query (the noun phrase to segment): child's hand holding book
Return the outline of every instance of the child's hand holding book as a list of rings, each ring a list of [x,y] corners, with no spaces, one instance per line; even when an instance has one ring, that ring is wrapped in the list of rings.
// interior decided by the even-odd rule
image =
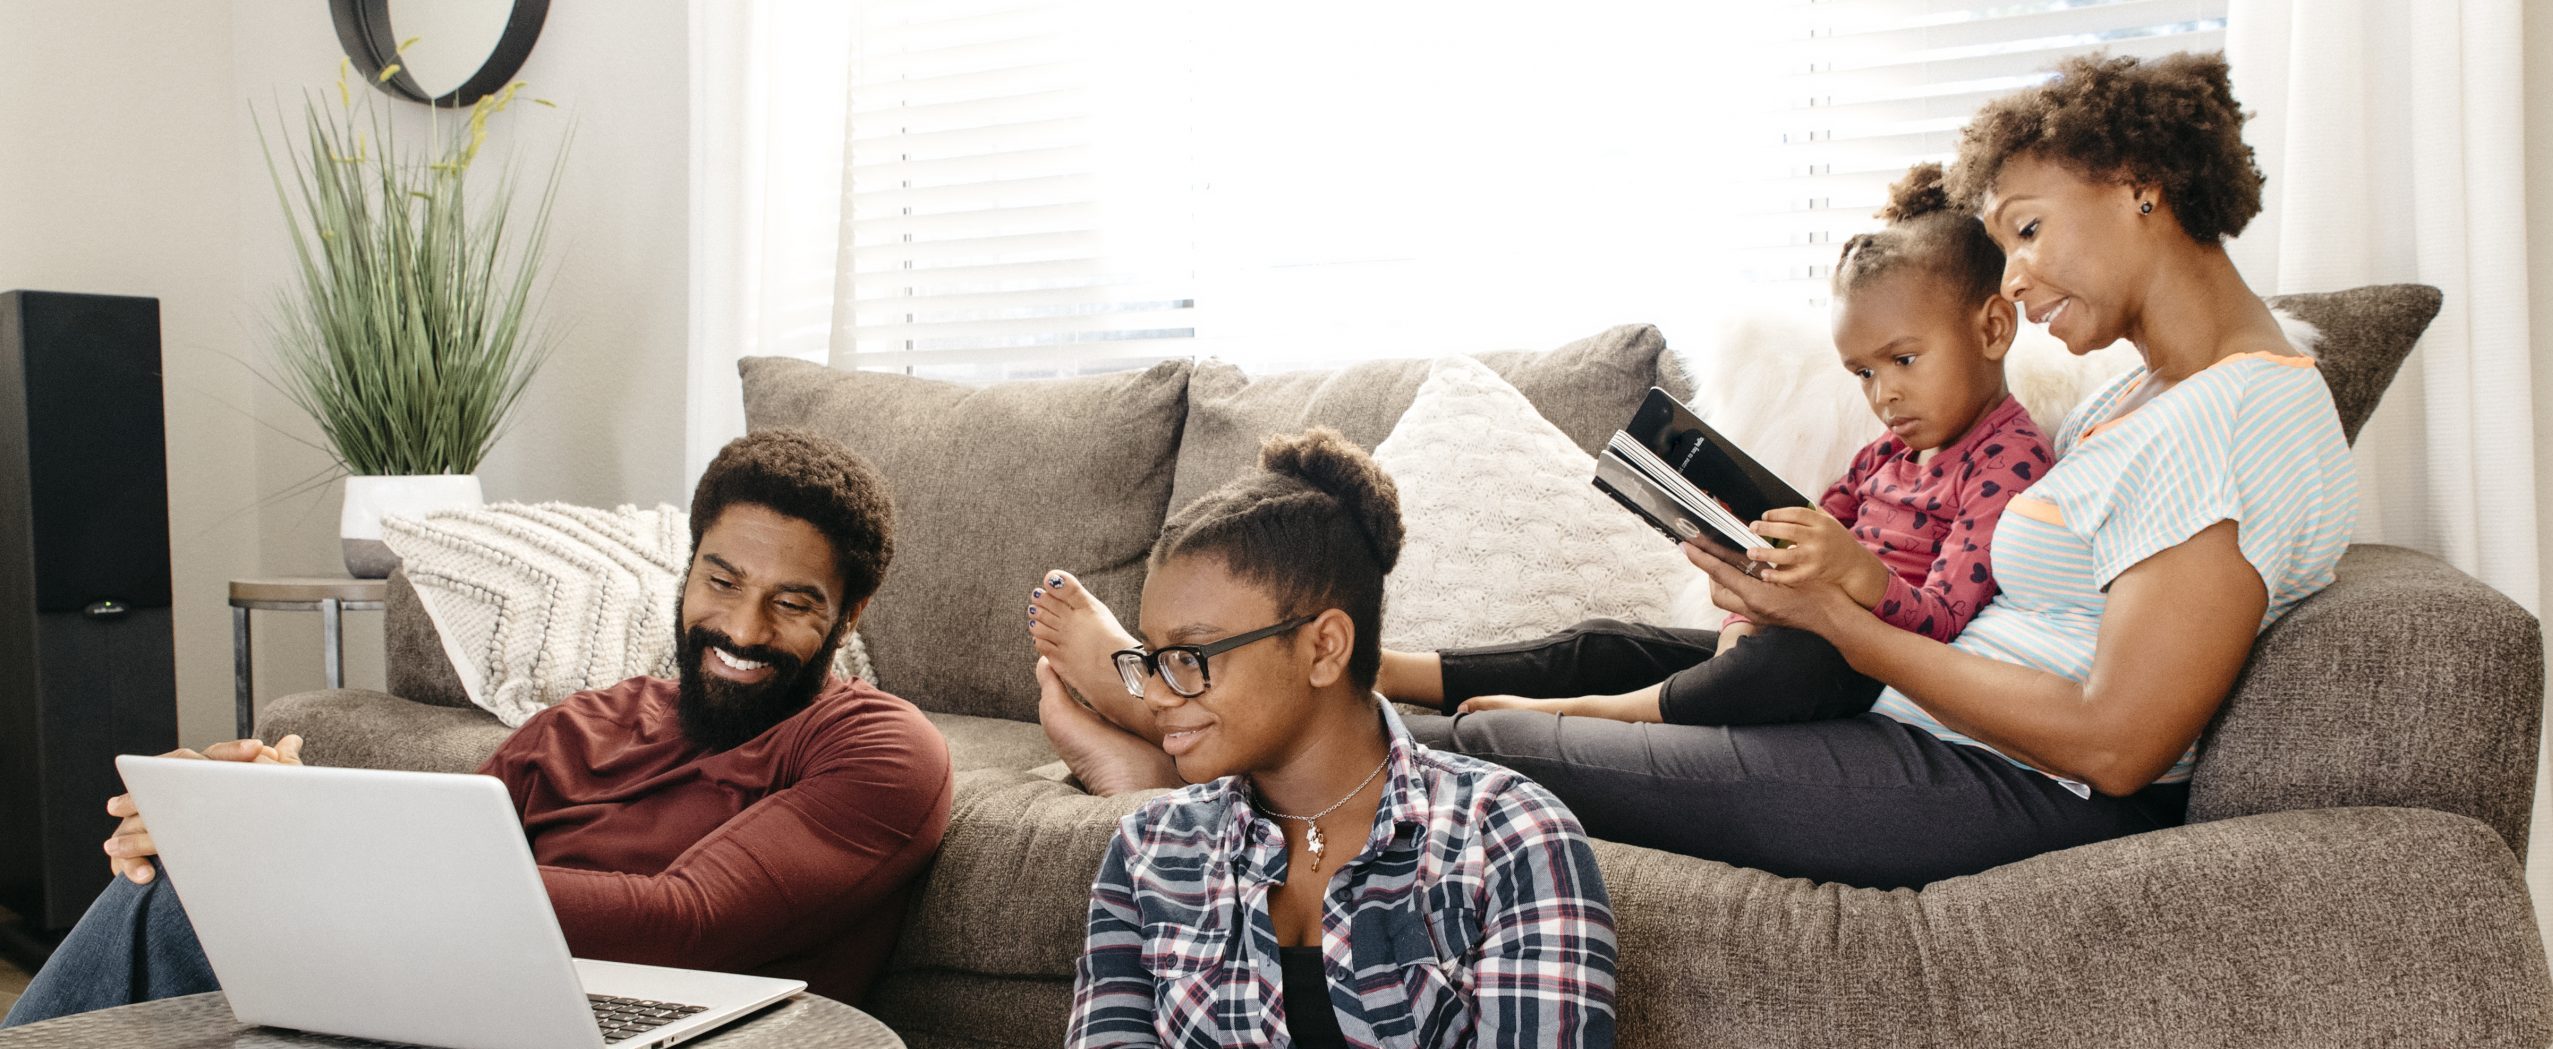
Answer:
[[[1752,531],[1765,538],[1785,542],[1789,545],[1747,548],[1744,556],[1765,566],[1756,574],[1764,580],[1793,588],[1823,581],[1834,584],[1864,608],[1873,608],[1885,597],[1891,574],[1885,564],[1836,518],[1815,507],[1775,507],[1750,526]]]

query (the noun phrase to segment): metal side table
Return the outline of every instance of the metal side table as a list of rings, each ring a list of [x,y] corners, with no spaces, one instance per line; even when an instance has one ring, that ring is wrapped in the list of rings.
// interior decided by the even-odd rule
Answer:
[[[338,577],[286,577],[232,580],[228,585],[233,627],[237,737],[246,739],[253,731],[253,669],[251,631],[251,610],[320,612],[322,622],[324,674],[326,688],[343,688],[344,676],[342,612],[384,609],[387,580]]]

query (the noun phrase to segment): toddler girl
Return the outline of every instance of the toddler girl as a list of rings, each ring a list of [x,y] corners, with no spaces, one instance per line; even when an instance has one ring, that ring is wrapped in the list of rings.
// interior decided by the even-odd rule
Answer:
[[[2006,388],[2002,363],[2016,332],[2015,306],[1999,294],[2004,258],[1977,218],[1949,209],[1940,164],[1923,164],[1892,188],[1885,229],[1846,242],[1833,277],[1833,337],[1843,363],[1890,433],[1861,450],[1815,508],[1778,508],[1752,526],[1756,533],[1791,545],[1750,550],[1762,578],[1785,585],[1832,584],[1898,627],[1948,642],[1995,593],[1988,544],[2005,502],[2052,465],[2050,446]],[[1711,725],[1763,724],[1849,717],[1868,711],[1881,685],[1853,670],[1827,642],[1806,631],[1760,628],[1734,615],[1716,632],[1592,620],[1541,639],[1439,653],[1385,653],[1378,686],[1391,699],[1440,705],[1448,713],[1515,707],[1627,721]]]

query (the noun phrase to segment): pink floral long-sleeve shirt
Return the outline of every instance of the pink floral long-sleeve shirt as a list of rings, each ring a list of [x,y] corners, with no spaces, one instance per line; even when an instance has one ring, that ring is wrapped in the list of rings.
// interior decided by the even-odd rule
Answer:
[[[2017,400],[2008,395],[1985,413],[1958,439],[1922,462],[1893,434],[1857,452],[1844,476],[1826,491],[1819,503],[1887,566],[1891,576],[1886,593],[1872,610],[1890,624],[1946,642],[1954,638],[1997,592],[1990,559],[1991,537],[2007,500],[2043,476],[2055,461],[2051,446]],[[1745,621],[1732,614],[1728,623]]]

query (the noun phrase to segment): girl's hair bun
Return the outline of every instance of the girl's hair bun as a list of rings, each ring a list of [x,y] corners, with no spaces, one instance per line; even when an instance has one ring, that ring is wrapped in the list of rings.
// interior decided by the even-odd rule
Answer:
[[[1927,161],[1912,167],[1890,188],[1888,204],[1876,214],[1889,224],[1883,229],[1850,238],[1839,254],[1831,285],[1835,295],[1844,296],[1884,275],[1906,269],[1948,279],[1950,291],[1974,303],[1997,295],[2006,259],[1978,219],[1954,205],[1942,164]]]
[[[1293,477],[1334,499],[1369,540],[1379,568],[1387,574],[1396,562],[1405,538],[1396,484],[1367,451],[1329,427],[1317,427],[1300,434],[1272,436],[1263,441],[1260,452],[1260,467],[1271,473]]]
[[[1945,168],[1938,162],[1924,162],[1914,166],[1889,188],[1888,202],[1876,215],[1893,225],[1949,210],[1952,203],[1947,187]]]

